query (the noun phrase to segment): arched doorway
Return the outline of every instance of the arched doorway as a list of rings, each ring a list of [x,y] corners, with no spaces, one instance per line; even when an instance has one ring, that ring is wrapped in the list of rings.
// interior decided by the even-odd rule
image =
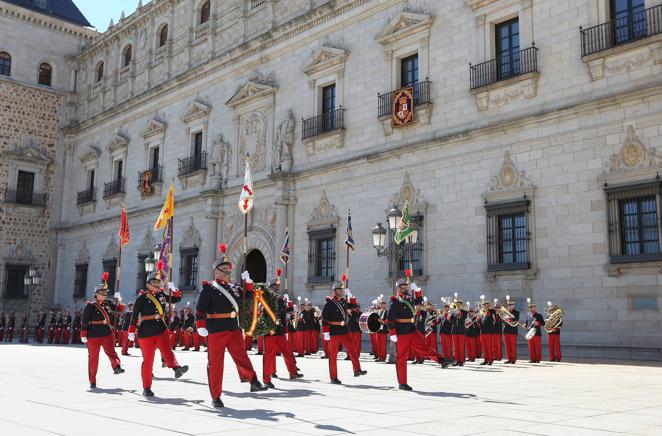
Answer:
[[[265,257],[263,255],[259,250],[255,249],[248,253],[246,262],[247,264],[247,270],[249,273],[252,280],[256,283],[262,283],[266,282],[267,278],[267,269]]]

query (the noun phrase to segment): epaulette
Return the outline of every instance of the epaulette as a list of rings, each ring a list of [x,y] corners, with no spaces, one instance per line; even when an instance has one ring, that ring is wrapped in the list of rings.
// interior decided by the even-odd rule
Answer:
[[[393,301],[398,301],[398,297],[396,296],[392,296],[389,298]]]
[[[204,287],[205,285],[208,286],[212,284],[208,281],[204,280],[203,279],[202,284]]]
[[[325,299],[328,303],[329,300],[330,302],[332,298],[330,296],[326,296]]]

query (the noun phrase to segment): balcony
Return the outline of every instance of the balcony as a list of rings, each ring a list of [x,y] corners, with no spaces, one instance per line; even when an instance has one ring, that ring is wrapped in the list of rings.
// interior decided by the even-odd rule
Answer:
[[[662,5],[658,5],[630,15],[595,26],[586,29],[580,28],[582,57],[610,49],[625,44],[643,39],[662,33]]]
[[[207,152],[202,152],[202,153],[191,156],[187,158],[181,159],[178,160],[178,177],[185,177],[191,175],[200,171],[207,171]]]
[[[341,106],[340,108],[330,111],[308,119],[302,120],[302,140],[314,137],[322,134],[340,129],[344,129],[344,110]]]
[[[80,206],[95,202],[96,201],[95,194],[95,188],[93,187],[87,190],[77,192],[77,206]]]
[[[14,204],[34,206],[43,207],[46,205],[46,194],[39,193],[23,192],[19,192],[15,190],[5,190],[5,202]]]
[[[208,36],[210,25],[208,20],[207,22],[197,25],[194,30],[194,40],[199,40],[204,37]]]
[[[138,181],[137,185],[138,189],[142,189],[143,183],[148,176],[151,184],[162,183],[162,173],[163,171],[162,166],[156,166],[144,171],[139,172],[138,177]]]
[[[497,58],[475,65],[470,65],[470,89],[472,90],[483,87],[533,72],[538,72],[537,67],[537,53],[538,49],[534,46],[518,51],[504,52]]]
[[[104,183],[104,189],[103,198],[105,199],[121,194],[125,194],[125,178],[121,178],[110,182]]]
[[[420,105],[431,103],[430,94],[430,88],[431,82],[426,79],[424,82],[418,82],[413,85],[414,89],[414,108]],[[383,94],[378,94],[378,117],[389,116],[391,115],[393,103],[393,95],[401,89],[399,89]]]

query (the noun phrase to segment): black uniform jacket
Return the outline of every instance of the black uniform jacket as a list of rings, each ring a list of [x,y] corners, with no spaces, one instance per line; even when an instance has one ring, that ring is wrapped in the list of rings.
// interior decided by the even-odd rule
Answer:
[[[529,329],[534,326],[536,327],[536,336],[542,336],[542,328],[541,328],[544,324],[544,317],[540,313],[536,313],[533,316],[530,312],[527,316],[526,324],[526,328]]]
[[[224,295],[222,291],[215,287],[212,282],[204,281],[198,299],[196,307],[196,328],[206,328],[210,334],[228,331],[240,330],[239,320],[237,311],[229,299]],[[246,290],[234,285],[217,283],[217,286],[222,287],[234,300],[237,305],[237,309],[241,310],[242,297],[244,293],[252,293],[253,286],[252,283],[247,284]],[[218,314],[230,314],[234,313],[234,316],[226,318],[207,318],[207,315]]]
[[[129,312],[124,313],[120,330],[122,331],[126,331],[129,329],[133,312],[131,311],[127,311]]]
[[[506,334],[511,334],[517,335],[518,333],[518,326],[511,326],[507,323],[504,322],[503,333]],[[510,321],[519,322],[520,316],[520,312],[516,310],[512,310],[514,311],[510,312],[513,317]]]
[[[451,322],[452,326],[451,329],[451,334],[456,335],[466,335],[466,330],[465,323],[468,312],[462,309],[457,312],[451,314]]]
[[[349,330],[347,326],[349,319],[347,312],[347,303],[344,298],[338,299],[334,297],[327,297],[322,312],[322,331],[333,336],[347,334]]]
[[[494,309],[488,309],[485,313],[481,318],[481,334],[489,334],[498,333],[496,330],[496,322],[495,322],[497,315]]]
[[[102,303],[91,302],[86,305],[83,311],[81,337],[88,337],[92,338],[103,337],[111,334],[115,311],[120,311],[124,309],[124,305],[121,304],[116,307],[114,303],[105,299]],[[97,322],[104,322],[98,325]]]
[[[389,331],[389,335],[401,335],[413,333],[416,329],[416,326],[414,322],[415,315],[415,311],[414,307],[415,303],[411,298],[405,297],[391,296],[387,315]]]
[[[152,294],[156,301],[156,305],[148,296],[148,292],[142,292],[135,301],[129,329],[129,333],[135,332],[139,317],[141,320],[138,330],[138,335],[141,339],[160,335],[167,330],[167,319],[168,315],[167,306],[169,302],[176,303],[181,300],[181,292],[177,290],[173,290],[171,296],[162,291]],[[145,317],[158,316],[158,319],[145,319]]]

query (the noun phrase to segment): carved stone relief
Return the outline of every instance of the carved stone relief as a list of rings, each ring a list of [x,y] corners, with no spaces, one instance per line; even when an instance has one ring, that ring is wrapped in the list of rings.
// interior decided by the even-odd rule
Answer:
[[[512,160],[510,151],[505,151],[502,165],[497,176],[491,177],[488,186],[487,192],[497,192],[528,188],[532,186],[531,179],[525,175],[524,171],[519,171]]]
[[[292,167],[292,149],[294,142],[294,135],[295,121],[291,110],[288,110],[284,118],[278,126],[273,143],[272,158],[272,173],[277,174],[283,172],[288,173]]]
[[[193,217],[190,217],[189,225],[182,239],[179,244],[179,248],[187,248],[200,247],[201,239],[198,231],[196,227],[194,222]]]
[[[314,208],[311,214],[308,224],[311,225],[319,225],[326,224],[339,221],[339,217],[335,206],[330,203],[328,199],[327,194],[323,189],[318,206]]]
[[[250,161],[252,172],[258,172],[264,169],[266,165],[266,146],[267,124],[266,117],[260,112],[254,111],[240,117],[239,128],[239,156],[237,168],[237,176],[241,176],[244,173],[246,154],[250,153]]]
[[[604,174],[629,171],[637,169],[654,168],[660,168],[662,165],[662,156],[660,156],[655,148],[645,146],[638,138],[635,133],[634,127],[630,125],[627,129],[626,137],[622,147],[617,153],[611,155],[605,165]]]

